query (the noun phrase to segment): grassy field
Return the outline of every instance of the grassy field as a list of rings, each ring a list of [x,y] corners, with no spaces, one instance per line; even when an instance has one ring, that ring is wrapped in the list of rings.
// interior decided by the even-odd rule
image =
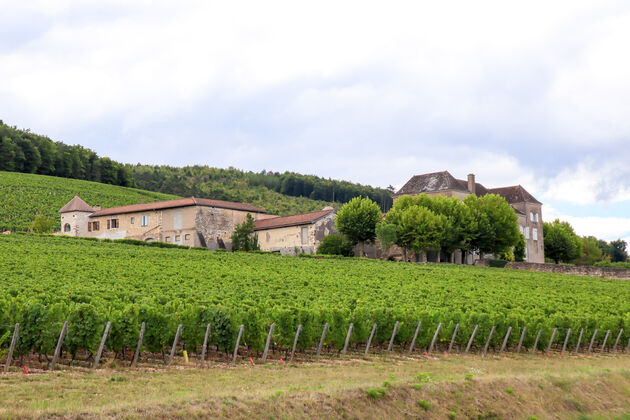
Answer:
[[[99,205],[104,208],[140,203],[142,198],[147,202],[159,201],[177,198],[173,195],[80,180],[40,175],[9,172],[0,171],[0,230],[16,230],[27,231],[29,224],[37,214],[48,216],[55,222],[56,230],[60,228],[60,221],[58,210],[77,194],[90,205]]]
[[[420,361],[401,358],[385,361],[380,358],[283,366],[275,362],[265,365],[217,365],[203,370],[181,367],[131,371],[110,367],[93,372],[76,370],[27,375],[22,372],[0,376],[0,418],[62,417],[67,418],[226,418],[358,418],[497,419],[628,419],[630,414],[630,356],[588,358],[583,356],[565,357],[513,356],[484,358],[460,356]]]

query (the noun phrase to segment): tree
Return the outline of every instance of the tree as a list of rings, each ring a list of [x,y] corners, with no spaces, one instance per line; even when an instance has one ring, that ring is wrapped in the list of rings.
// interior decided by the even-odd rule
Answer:
[[[560,262],[569,262],[580,256],[580,240],[568,222],[561,222],[558,218],[552,223],[544,223],[543,226],[545,256],[553,260],[557,265]]]
[[[592,265],[597,262],[601,260],[602,256],[602,251],[598,245],[598,241],[595,237],[589,236],[591,237],[580,237],[580,243],[581,243],[579,256],[574,260],[575,264],[580,265]]]
[[[420,252],[424,252],[430,250],[438,250],[445,233],[445,218],[436,214],[430,210],[424,207],[413,205],[405,209],[400,215],[397,235],[401,242],[408,248],[414,251],[417,260]]]
[[[620,239],[610,242],[611,256],[611,262],[626,262],[628,259],[628,254],[626,251],[627,243]]]
[[[254,218],[248,213],[245,219],[241,224],[237,225],[231,237],[232,243],[232,251],[251,251],[259,249],[257,237],[254,232]]]
[[[520,238],[516,245],[515,245],[513,253],[515,261],[520,262],[524,261],[525,257],[526,242],[523,234],[520,234]]]
[[[382,249],[386,251],[390,249],[394,245],[397,243],[397,226],[392,223],[388,223],[387,221],[383,220],[376,225],[376,234],[379,241]]]
[[[518,227],[518,218],[514,210],[507,202],[504,198],[494,194],[488,194],[481,197],[473,195],[469,195],[464,201],[471,211],[471,216],[474,221],[476,232],[471,234],[470,243],[470,249],[475,249],[483,253],[491,253],[496,255],[508,252],[517,244],[520,238],[520,233]]]
[[[36,233],[51,233],[54,227],[54,223],[49,217],[42,215],[37,215],[30,225],[30,230]]]
[[[356,197],[344,204],[337,214],[336,219],[336,229],[344,235],[353,244],[359,243],[360,256],[364,256],[364,246],[365,242],[373,241],[376,237],[376,225],[382,215],[379,206],[369,198]]]
[[[317,249],[317,254],[324,255],[339,255],[347,257],[351,257],[354,256],[353,245],[342,237],[338,235],[331,234],[325,237],[319,245]]]

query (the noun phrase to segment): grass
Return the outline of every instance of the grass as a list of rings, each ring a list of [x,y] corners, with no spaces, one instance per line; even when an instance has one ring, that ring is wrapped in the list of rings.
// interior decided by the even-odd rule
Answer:
[[[322,418],[503,418],[508,419],[547,418],[625,418],[630,412],[630,356],[593,358],[589,357],[545,358],[521,356],[482,359],[470,356],[419,362],[400,357],[386,362],[379,359],[290,365],[270,364],[253,367],[249,365],[217,365],[205,370],[179,367],[136,370],[99,369],[95,372],[80,370],[28,375],[17,372],[0,376],[0,418],[68,417],[95,418],[108,417],[131,418],[209,417]],[[431,382],[423,382],[421,390],[413,390],[410,385],[417,381],[418,370],[431,376]],[[560,377],[569,379],[573,385],[569,388],[552,385]],[[470,368],[476,371],[474,387],[464,378]],[[508,388],[515,390],[509,399],[504,396]]]

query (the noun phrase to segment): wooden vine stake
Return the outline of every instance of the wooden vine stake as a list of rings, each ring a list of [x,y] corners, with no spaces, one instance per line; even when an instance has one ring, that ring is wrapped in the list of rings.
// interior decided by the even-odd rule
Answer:
[[[565,337],[565,338],[562,349],[561,354],[564,354],[566,350],[567,345],[572,331],[571,328],[568,328],[567,333]]]
[[[238,354],[238,350],[243,333],[244,329],[244,325],[242,324],[241,323],[234,350],[232,364],[236,364],[236,362]]]
[[[610,334],[610,330],[607,330],[604,340],[601,347],[600,353],[603,353],[605,349],[605,346]]]
[[[99,348],[92,367],[93,370],[97,368],[101,357],[109,331],[111,326],[111,322],[109,321],[108,321],[105,327],[105,328]]]
[[[448,349],[448,353],[451,353],[459,328],[459,323],[457,323],[454,330]]]
[[[372,341],[376,331],[377,325],[375,322],[372,327],[372,329],[367,342],[366,345],[366,347],[364,355],[366,356],[368,355],[371,344]]]
[[[594,342],[595,339],[598,331],[598,329],[595,329],[588,349],[588,353],[591,353],[592,351],[593,346]]]
[[[67,332],[68,326],[68,321],[65,321],[62,328],[55,351],[53,358],[51,363],[50,370],[54,370],[59,357],[61,353],[62,345],[64,339]]]
[[[181,334],[182,324],[179,324],[176,333],[173,343],[169,358],[166,364],[169,365],[171,364],[173,360],[180,335]]]
[[[512,327],[510,326],[507,331],[505,337],[503,341],[502,346],[499,353],[501,354],[505,349],[511,332],[512,331]]]
[[[475,325],[473,332],[472,332],[466,348],[465,353],[466,354],[468,353],[471,347],[475,336],[478,330],[478,325]]]
[[[353,323],[350,323],[344,345],[342,353],[342,356],[346,357],[347,349],[349,344],[350,338],[352,331],[353,327]]]
[[[616,352],[617,347],[621,338],[623,332],[623,328],[621,328],[619,332],[613,347],[612,350],[612,352]]]
[[[388,347],[387,352],[388,355],[390,353],[393,347],[395,337],[397,333],[399,326],[399,321],[396,321],[392,334]]]
[[[438,336],[440,330],[442,326],[442,323],[439,323],[437,327],[431,342],[428,350],[428,354],[430,354],[431,353],[433,349]]]
[[[329,327],[329,323],[325,323],[323,329],[320,341],[317,349],[316,356],[319,357],[321,353],[322,348],[324,344],[327,331]]]
[[[630,350],[630,337],[628,340],[627,346],[625,347],[625,351],[623,352],[628,353]]]
[[[131,368],[135,366],[138,360],[140,351],[141,349],[143,338],[145,331],[145,322],[142,322],[138,341],[135,353],[134,354],[133,359],[131,364]]]
[[[557,333],[557,326],[553,331],[548,345],[546,351],[547,355],[550,352],[553,342]]]
[[[302,328],[302,324],[299,324],[297,329],[293,344],[291,354],[289,362],[293,360],[297,345],[298,341]]]
[[[17,341],[19,330],[19,323],[15,323],[14,330],[11,343],[7,357],[5,365],[4,372],[8,372],[9,369],[12,361],[12,357]]]
[[[537,334],[535,340],[534,346],[532,347],[531,352],[534,353],[536,352],[537,348],[541,333],[542,333],[542,329],[539,329]]]
[[[204,341],[202,347],[201,358],[200,362],[202,367],[205,365],[205,361],[208,342],[209,337],[211,329],[211,325],[209,322],[206,327],[206,329],[204,337]]]
[[[517,354],[520,353],[526,332],[526,328],[524,325],[522,331],[517,348]]]
[[[486,354],[492,337],[495,331],[495,328],[497,328],[493,325],[490,332],[487,340],[482,353],[482,357],[485,357]]]
[[[418,335],[421,329],[421,321],[419,321],[416,328],[410,347],[408,352],[410,355],[413,351],[415,347]]]
[[[265,362],[267,358],[268,353],[271,341],[274,328],[274,323],[270,324],[269,331],[264,350],[262,358],[262,361]]]
[[[576,355],[579,351],[580,344],[583,336],[584,330],[582,327],[580,330],[580,335],[579,333],[578,339],[575,350]]]

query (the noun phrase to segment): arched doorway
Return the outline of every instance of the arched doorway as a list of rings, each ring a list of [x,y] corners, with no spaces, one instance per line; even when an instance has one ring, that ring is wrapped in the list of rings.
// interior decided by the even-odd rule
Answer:
[[[71,227],[69,223],[66,223],[64,226],[64,232],[69,232],[71,231]]]

